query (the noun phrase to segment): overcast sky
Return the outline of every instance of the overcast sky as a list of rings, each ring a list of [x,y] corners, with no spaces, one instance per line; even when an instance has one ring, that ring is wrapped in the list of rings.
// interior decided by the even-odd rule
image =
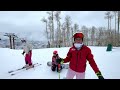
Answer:
[[[31,39],[40,40],[45,40],[46,38],[44,33],[45,29],[45,23],[41,22],[41,20],[44,16],[45,17],[47,18],[48,14],[47,16],[46,11],[0,11],[0,32],[10,33],[8,32],[15,33],[23,33],[19,35],[22,37],[26,37]],[[105,11],[62,11],[61,14],[61,22],[63,22],[66,15],[69,15],[71,17],[72,23],[72,24],[76,23],[79,24],[80,28],[82,25],[86,25],[88,27],[95,26],[97,27],[102,26],[107,27],[107,20],[104,19],[105,13]]]

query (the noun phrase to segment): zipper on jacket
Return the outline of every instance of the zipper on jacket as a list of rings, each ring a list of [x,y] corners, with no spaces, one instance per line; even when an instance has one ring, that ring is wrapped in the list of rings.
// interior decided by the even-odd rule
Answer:
[[[81,51],[80,53],[80,60],[81,58]]]
[[[76,65],[76,69],[77,71],[78,61],[78,52],[77,50],[77,56]]]
[[[77,56],[76,65],[76,69],[77,71],[78,63],[78,54],[79,52],[77,50]],[[81,58],[81,51],[80,53],[80,60]]]

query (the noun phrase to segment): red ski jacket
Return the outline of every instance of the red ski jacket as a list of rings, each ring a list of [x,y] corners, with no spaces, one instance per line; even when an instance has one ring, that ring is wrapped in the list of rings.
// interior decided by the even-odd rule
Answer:
[[[93,55],[91,52],[90,48],[85,45],[82,46],[80,50],[77,50],[74,46],[73,44],[73,47],[70,48],[68,54],[67,52],[67,56],[64,60],[64,63],[70,62],[69,65],[71,69],[77,72],[85,72],[86,68],[86,64],[88,60],[90,65],[91,66],[95,73],[99,72],[99,70],[97,66],[97,65],[94,60]]]
[[[55,64],[53,65],[58,65],[58,62],[57,64],[56,59],[59,59],[59,56],[52,56],[52,65]]]

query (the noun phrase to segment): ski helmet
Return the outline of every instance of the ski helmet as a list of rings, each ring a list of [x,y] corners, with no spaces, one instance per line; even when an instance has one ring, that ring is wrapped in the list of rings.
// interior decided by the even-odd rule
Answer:
[[[52,52],[54,53],[52,54],[58,54],[57,50],[56,50]]]
[[[73,36],[75,42],[75,38],[82,38],[83,41],[84,36],[82,32],[78,32],[80,33],[75,33]]]

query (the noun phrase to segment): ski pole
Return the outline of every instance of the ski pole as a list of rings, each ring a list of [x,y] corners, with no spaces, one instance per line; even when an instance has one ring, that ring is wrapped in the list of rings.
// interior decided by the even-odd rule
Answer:
[[[60,78],[60,70],[59,72],[59,80]]]
[[[58,64],[58,68],[59,78],[60,80],[60,64]]]

